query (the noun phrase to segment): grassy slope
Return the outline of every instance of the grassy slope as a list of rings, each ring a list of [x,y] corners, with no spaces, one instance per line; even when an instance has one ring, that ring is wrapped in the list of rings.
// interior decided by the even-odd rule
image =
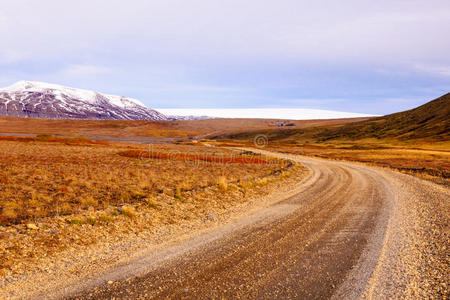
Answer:
[[[362,121],[343,124],[319,126],[306,128],[264,130],[249,132],[238,132],[230,134],[217,136],[214,138],[235,139],[249,139],[258,134],[266,134],[271,141],[289,143],[301,143],[308,142],[317,143],[339,141],[355,141],[367,139],[386,140],[396,140],[400,142],[410,140],[424,141],[428,142],[435,141],[448,141],[450,138],[450,93],[414,109],[385,116]]]
[[[338,128],[330,129],[324,131],[316,136],[322,140],[337,139],[344,138],[348,139],[381,138],[395,138],[400,140],[413,139],[426,139],[440,141],[448,140],[450,137],[450,93],[447,94],[423,105],[414,109],[385,116],[366,121],[348,124]]]

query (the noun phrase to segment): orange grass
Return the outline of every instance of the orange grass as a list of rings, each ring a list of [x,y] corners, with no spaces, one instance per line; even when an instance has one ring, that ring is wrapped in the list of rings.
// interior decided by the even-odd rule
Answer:
[[[93,140],[82,137],[57,137],[46,135],[39,135],[35,137],[28,137],[6,136],[1,136],[0,141],[30,142],[36,142],[57,143],[62,143],[68,145],[108,145],[109,142],[101,140]]]
[[[105,209],[111,206],[118,207],[125,204],[142,203],[151,203],[151,199],[162,194],[183,199],[185,191],[195,191],[224,184],[218,182],[217,178],[223,178],[227,184],[256,180],[283,170],[288,164],[282,161],[265,159],[255,155],[243,154],[228,150],[198,146],[174,145],[164,145],[152,146],[157,155],[136,157],[147,151],[145,146],[138,145],[114,144],[110,145],[95,141],[48,137],[34,138],[12,138],[0,139],[0,224],[18,223],[39,218],[72,214],[80,210],[95,209]]]
[[[300,146],[285,145],[279,144],[271,145],[270,149],[281,152],[339,160],[354,161],[378,166],[391,168],[399,171],[405,173],[422,177],[428,177],[444,183],[448,182],[450,178],[450,151],[442,150],[416,149],[413,147],[409,148],[404,146],[392,145],[385,144],[384,146],[359,143],[340,145],[332,144],[307,144]],[[423,148],[428,145],[422,145]]]
[[[174,153],[162,152],[145,151],[135,150],[127,150],[118,153],[122,156],[133,158],[140,158],[138,159],[148,158],[165,160],[184,161],[202,161],[223,164],[269,164],[268,160],[259,158],[254,155],[238,155],[240,156],[232,155],[233,156],[219,155],[221,156],[216,155],[212,156],[204,153],[188,153],[172,152]]]

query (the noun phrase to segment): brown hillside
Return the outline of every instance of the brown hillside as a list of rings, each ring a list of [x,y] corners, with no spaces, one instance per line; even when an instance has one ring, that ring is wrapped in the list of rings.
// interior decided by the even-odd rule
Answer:
[[[450,92],[436,99],[414,109],[385,116],[366,121],[347,124],[341,127],[324,131],[316,136],[323,141],[325,140],[343,138],[350,139],[375,138],[394,138],[402,140],[409,139],[419,139],[448,140],[450,136]]]
[[[414,109],[380,117],[354,122],[343,124],[324,124],[318,126],[285,130],[274,129],[272,130],[261,130],[257,132],[236,132],[232,134],[217,136],[214,138],[237,139],[247,139],[251,138],[257,134],[264,134],[268,136],[269,140],[284,142],[323,142],[337,140],[385,139],[404,141],[409,140],[444,141],[450,140],[450,93],[443,96]]]

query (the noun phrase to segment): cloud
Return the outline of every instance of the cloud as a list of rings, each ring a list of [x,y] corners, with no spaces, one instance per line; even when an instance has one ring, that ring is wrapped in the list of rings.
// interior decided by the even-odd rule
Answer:
[[[113,71],[110,68],[101,66],[89,65],[70,65],[61,71],[61,75],[71,77],[97,76],[99,75],[106,74],[107,74]]]
[[[129,3],[118,0],[85,0],[71,1],[49,0],[15,0],[2,2],[0,9],[0,66],[3,76],[12,80],[29,79],[52,82],[132,96],[152,104],[175,106],[232,107],[299,105],[303,102],[288,99],[344,99],[354,107],[384,98],[431,97],[450,89],[448,72],[450,61],[450,6],[447,0],[407,0],[389,1],[349,0],[345,1],[325,0],[320,1],[284,0],[274,1],[242,0],[135,0]],[[344,103],[324,100],[309,103],[319,108],[335,109]]]
[[[4,51],[19,50],[27,45],[37,57],[63,56],[108,55],[122,51],[126,54],[148,54],[147,59],[192,59],[194,54],[208,60],[216,59],[261,61],[269,58],[273,60],[295,59],[299,60],[320,59],[331,61],[337,59],[355,60],[406,59],[444,57],[450,42],[444,37],[449,35],[450,9],[447,1],[431,1],[433,5],[419,1],[350,1],[336,3],[330,0],[317,2],[288,0],[260,2],[255,0],[241,1],[198,0],[186,1],[177,0],[159,1],[135,0],[131,5],[118,1],[82,0],[74,2],[45,0],[37,2],[18,0],[4,3],[0,9],[2,26],[0,32]],[[109,13],[103,13],[106,6]]]
[[[429,65],[417,64],[412,67],[417,70],[422,71],[429,73],[433,75],[439,76],[450,77],[450,65],[443,66]]]
[[[4,49],[4,50],[0,52],[0,64],[11,64],[22,61],[28,56],[24,53],[20,51]]]

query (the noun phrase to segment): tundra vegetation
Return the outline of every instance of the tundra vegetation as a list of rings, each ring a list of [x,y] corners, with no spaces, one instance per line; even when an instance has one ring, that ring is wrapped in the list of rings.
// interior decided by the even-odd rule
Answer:
[[[30,263],[39,258],[67,248],[94,244],[106,240],[114,241],[116,236],[124,236],[131,233],[154,232],[166,226],[194,220],[207,221],[206,216],[212,214],[219,215],[223,211],[256,196],[269,193],[273,186],[294,178],[302,173],[302,167],[285,160],[274,159],[243,151],[206,147],[199,143],[195,145],[147,145],[103,142],[82,138],[62,138],[49,135],[41,135],[34,137],[0,137],[0,274],[12,274],[19,271],[24,262]]]

